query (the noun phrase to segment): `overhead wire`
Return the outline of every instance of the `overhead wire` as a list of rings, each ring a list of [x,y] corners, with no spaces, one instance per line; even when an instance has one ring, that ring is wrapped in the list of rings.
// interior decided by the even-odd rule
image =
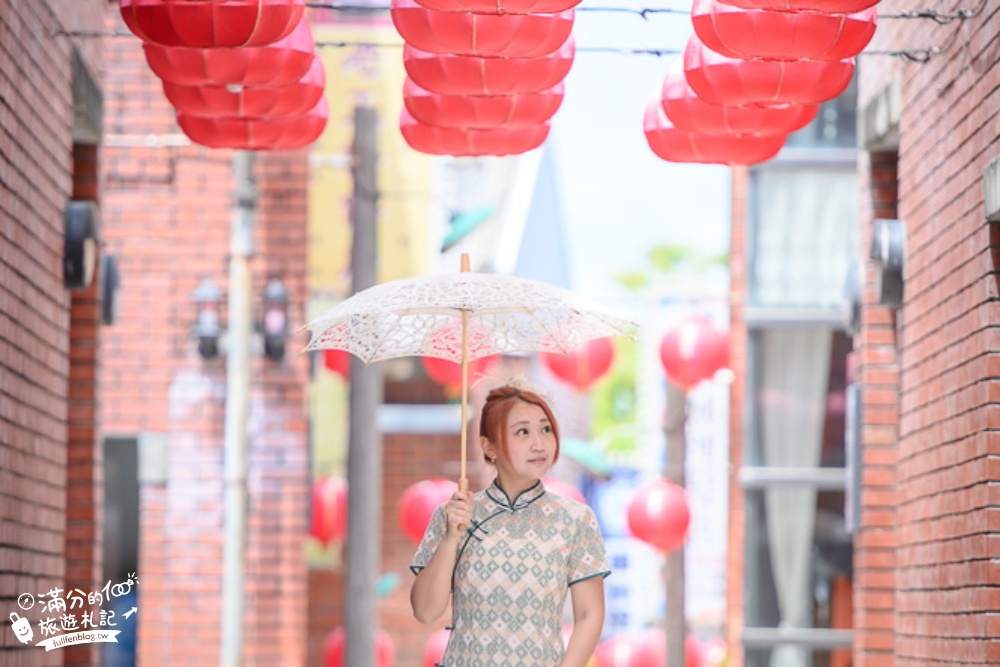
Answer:
[[[974,9],[960,9],[950,12],[941,12],[930,9],[908,10],[885,14],[878,14],[878,19],[923,19],[933,21],[939,25],[946,25],[955,21],[965,21],[976,17],[982,13],[988,0],[980,0],[979,6]],[[955,30],[942,46],[893,50],[863,50],[858,56],[884,55],[903,58],[911,62],[926,63],[935,55],[945,52],[953,46],[959,31]],[[577,6],[575,12],[599,12],[632,14],[648,21],[650,15],[657,14],[690,15],[690,11],[675,8],[647,7]],[[576,46],[576,52],[603,53],[626,55],[651,55],[657,57],[679,55],[683,50],[671,48],[625,48]],[[335,11],[355,11],[359,12],[390,11],[390,5],[367,3],[326,2],[312,0],[305,3],[305,7]],[[403,43],[342,40],[315,42],[317,47],[341,48],[401,48]],[[130,37],[134,34],[129,31],[71,31],[55,30],[52,35],[83,37]]]

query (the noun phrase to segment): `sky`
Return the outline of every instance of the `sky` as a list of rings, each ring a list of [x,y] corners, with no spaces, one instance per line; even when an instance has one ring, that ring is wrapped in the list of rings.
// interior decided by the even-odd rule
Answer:
[[[642,115],[648,101],[658,90],[669,67],[680,55],[623,54],[585,51],[589,48],[641,48],[682,50],[692,29],[689,15],[690,1],[586,0],[579,7],[667,7],[682,10],[681,14],[650,14],[646,20],[637,14],[602,11],[576,11],[574,34],[578,49],[572,70],[567,77],[564,101],[554,119],[547,149],[555,151],[559,174],[564,229],[569,240],[571,281],[575,290],[603,301],[622,293],[613,276],[645,265],[648,248],[660,244],[683,245],[700,254],[719,254],[728,250],[730,201],[729,190],[730,169],[722,166],[667,163],[654,155],[647,145],[642,129]]]

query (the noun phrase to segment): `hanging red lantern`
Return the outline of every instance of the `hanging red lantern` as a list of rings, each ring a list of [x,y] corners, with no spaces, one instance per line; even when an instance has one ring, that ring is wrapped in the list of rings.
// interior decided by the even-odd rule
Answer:
[[[480,129],[447,128],[428,125],[415,120],[404,107],[400,117],[400,130],[407,144],[418,151],[434,155],[474,156],[489,155],[506,155],[519,154],[538,147],[545,141],[550,128],[548,123],[531,126],[521,126]]]
[[[208,147],[253,150],[289,150],[307,146],[320,137],[328,122],[329,110],[325,98],[321,98],[316,107],[308,113],[303,115],[265,118],[208,118],[179,113],[177,119],[182,131],[194,142]]]
[[[563,80],[570,70],[575,56],[575,42],[571,36],[553,54],[532,58],[509,58],[466,56],[436,53],[421,50],[408,43],[404,44],[403,53],[404,66],[410,79],[420,87],[432,92],[448,95],[498,95],[537,92],[550,89]]]
[[[430,92],[416,85],[410,78],[404,81],[403,96],[405,107],[415,119],[425,124],[438,126],[475,129],[543,124],[555,114],[563,100],[564,86],[561,82],[549,90],[532,93],[505,95],[444,95]]]
[[[338,375],[345,380],[349,379],[350,375],[350,354],[344,350],[334,349],[325,349],[323,352],[323,364],[326,369]]]
[[[627,522],[632,535],[665,553],[680,548],[686,540],[690,519],[690,512],[687,492],[683,488],[664,479],[657,479],[636,490],[627,507]]]
[[[729,337],[727,332],[702,315],[694,315],[687,318],[664,335],[660,347],[660,358],[669,381],[686,390],[691,389],[699,383],[713,377],[715,373],[729,365]]]
[[[786,137],[782,135],[713,135],[684,132],[675,128],[664,113],[659,98],[650,101],[645,111],[643,128],[647,142],[653,152],[660,158],[670,162],[736,165],[748,165],[763,162],[775,156],[783,147]]]
[[[661,645],[650,637],[650,633],[646,633],[641,636],[626,634],[616,635],[600,643],[595,650],[594,657],[597,667],[661,667],[666,661],[665,642]]]
[[[446,12],[472,12],[506,14],[550,13],[556,13],[571,9],[578,5],[581,0],[415,0],[422,6],[429,9]]]
[[[538,353],[544,365],[555,375],[582,393],[610,371],[614,360],[615,352],[614,345],[609,338],[599,338],[590,341],[584,345],[566,354],[544,352]]]
[[[665,664],[667,644],[664,631],[660,629],[650,629],[638,637],[627,635],[618,635],[599,645],[595,655],[597,667],[661,667]],[[708,667],[704,650],[701,643],[695,635],[687,635],[685,639],[685,667]]]
[[[232,49],[167,47],[147,42],[142,43],[146,59],[152,71],[164,81],[181,85],[221,85],[276,86],[288,85],[303,78],[316,58],[315,46],[309,21],[302,19],[292,33],[280,40],[266,46]]]
[[[392,20],[397,30],[405,41],[424,51],[472,56],[531,58],[545,56],[555,52],[570,36],[574,20],[574,13],[572,9],[557,13],[543,14],[509,14],[435,11],[420,6],[413,0],[392,0],[390,11]]]
[[[290,34],[304,16],[305,0],[119,0],[120,11],[128,28],[143,41],[173,47],[217,48],[255,47],[274,43]]]
[[[558,478],[544,477],[540,480],[547,491],[563,498],[586,504],[586,498],[578,488]]]
[[[806,60],[792,61],[745,60],[723,56],[705,47],[695,35],[691,35],[684,52],[684,71],[687,82],[698,97],[711,104],[735,106],[771,106],[781,104],[816,104],[835,98],[848,87],[855,69],[853,60],[831,61]]]
[[[338,627],[328,634],[324,642],[323,655],[324,667],[345,667],[345,656],[346,636],[342,627]],[[395,650],[394,643],[390,635],[380,628],[377,628],[375,638],[375,667],[393,667],[395,660]]]
[[[875,6],[880,0],[719,0],[725,4],[746,9],[759,9],[794,12],[809,11],[827,13],[855,13]]]
[[[435,357],[421,357],[421,363],[428,376],[435,382],[446,387],[459,386],[462,380],[460,363]],[[478,376],[486,372],[489,367],[498,360],[499,356],[493,355],[468,361],[469,383],[473,382]]]
[[[820,105],[787,104],[768,107],[748,107],[710,104],[697,96],[687,82],[681,67],[668,71],[661,89],[661,106],[666,116],[673,126],[680,131],[698,134],[723,134],[787,135],[804,127],[815,118]]]
[[[750,10],[723,4],[717,0],[693,0],[691,15],[694,32],[709,49],[727,57],[749,60],[757,59],[776,60],[815,60],[838,61],[856,56],[873,38],[877,25],[877,13],[873,7],[853,14],[831,14],[807,11],[801,12]]]
[[[310,525],[309,534],[325,546],[331,542],[340,541],[345,537],[347,525],[347,507],[348,493],[346,480],[334,477],[324,477],[316,480],[312,487]]]
[[[397,515],[399,524],[407,538],[413,542],[419,544],[423,537],[434,511],[441,505],[447,502],[458,489],[457,484],[451,480],[440,478],[434,478],[414,483],[405,489],[399,500]]]
[[[443,657],[451,634],[450,630],[442,628],[433,633],[428,639],[425,645],[423,657],[425,667],[435,667],[443,662]]]
[[[164,81],[163,88],[166,97],[179,113],[208,117],[249,118],[288,116],[297,116],[307,113],[318,104],[325,91],[326,77],[322,59],[315,58],[307,74],[300,80],[291,84],[273,87],[269,86],[198,85],[194,86],[176,84]]]
[[[725,640],[721,637],[712,637],[702,644],[702,650],[704,658],[704,663],[706,667],[722,667],[724,666],[728,650]]]

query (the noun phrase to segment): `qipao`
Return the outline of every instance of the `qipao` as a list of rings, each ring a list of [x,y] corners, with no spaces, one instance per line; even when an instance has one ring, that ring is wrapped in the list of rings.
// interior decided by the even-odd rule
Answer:
[[[498,664],[507,667],[557,667],[564,650],[561,635],[563,609],[569,587],[582,580],[610,574],[604,545],[595,515],[589,506],[547,492],[540,481],[511,501],[495,480],[489,487],[475,494],[472,524],[459,544],[457,561],[452,577],[452,631],[443,659],[443,667],[481,667]],[[416,573],[426,566],[446,531],[446,518],[443,505],[435,511],[410,567]]]

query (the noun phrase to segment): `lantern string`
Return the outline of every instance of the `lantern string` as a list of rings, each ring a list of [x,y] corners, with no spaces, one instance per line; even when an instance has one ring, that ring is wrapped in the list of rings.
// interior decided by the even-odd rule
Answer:
[[[964,21],[975,17],[980,13],[985,5],[985,0],[982,0],[980,5],[976,10],[966,9],[960,9],[950,13],[929,9],[902,10],[894,13],[878,14],[878,19],[929,19],[940,25],[944,25],[956,21]],[[690,10],[672,8],[648,7],[638,8],[607,6],[576,6],[573,11],[580,12],[613,12],[634,14],[648,20],[649,15],[661,13],[690,16]],[[389,11],[391,6],[376,4],[310,1],[305,3],[306,7],[318,9],[327,9],[339,11]]]
[[[623,55],[650,55],[658,57],[681,55],[684,49],[668,48],[630,48],[577,46],[575,52],[616,54]],[[947,47],[932,47],[917,49],[895,50],[867,50],[859,53],[857,57],[874,55],[901,57],[912,62],[927,63],[931,57],[944,51]],[[400,48],[405,45],[401,42],[381,42],[343,40],[339,41],[316,41],[314,46],[322,48]],[[65,36],[85,38],[106,38],[135,37],[130,31],[63,31],[51,31],[52,36]]]

